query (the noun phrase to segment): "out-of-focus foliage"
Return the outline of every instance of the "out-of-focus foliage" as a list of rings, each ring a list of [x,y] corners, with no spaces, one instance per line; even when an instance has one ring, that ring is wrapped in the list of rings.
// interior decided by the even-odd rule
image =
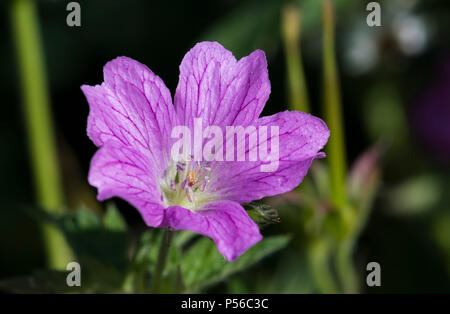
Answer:
[[[75,254],[75,259],[81,266],[83,285],[79,287],[68,287],[65,282],[68,272],[39,270],[29,276],[0,280],[0,289],[15,292],[28,292],[33,293],[56,292],[112,293],[125,292],[142,293],[151,292],[150,285],[155,268],[162,236],[161,230],[157,229],[145,231],[138,241],[132,244],[132,251],[127,252],[130,242],[125,222],[114,205],[110,203],[107,208],[106,213],[102,216],[89,209],[81,207],[72,214],[62,215],[53,215],[34,209],[30,213],[40,220],[52,223],[62,231]],[[187,292],[198,292],[223,281],[232,275],[248,268],[267,256],[283,248],[288,244],[290,237],[285,235],[267,237],[249,250],[234,263],[226,262],[211,239],[198,236],[188,231],[175,232],[174,245],[170,246],[167,263],[163,275],[163,286],[158,292],[162,293]]]
[[[366,23],[366,1],[335,0],[336,14],[335,44],[342,102],[348,171],[346,189],[353,228],[342,228],[344,219],[329,202],[331,195],[327,159],[314,162],[302,185],[293,192],[263,201],[277,209],[281,223],[267,225],[262,231],[266,239],[233,264],[226,264],[211,241],[183,231],[174,235],[163,277],[162,291],[294,293],[321,292],[328,276],[334,277],[338,264],[337,245],[343,234],[357,234],[352,259],[355,272],[362,292],[448,292],[450,288],[450,194],[446,193],[450,180],[450,162],[441,151],[448,135],[446,83],[442,70],[449,55],[450,17],[447,0],[381,0],[382,27],[369,28]],[[282,11],[286,4],[298,6],[301,17],[301,56],[311,112],[323,118],[322,17],[321,1],[311,0],[227,0],[190,2],[179,0],[162,1],[80,0],[82,11],[82,28],[69,28],[65,23],[65,1],[37,1],[49,84],[51,107],[54,116],[59,160],[69,208],[80,208],[66,215],[33,219],[19,208],[36,208],[23,117],[17,67],[9,16],[10,1],[0,1],[0,35],[4,42],[0,49],[1,80],[0,89],[4,105],[0,123],[0,144],[3,148],[0,161],[4,168],[0,189],[1,202],[0,217],[0,289],[18,292],[149,292],[162,234],[155,230],[148,230],[135,210],[121,200],[113,200],[116,208],[96,202],[94,189],[85,183],[90,161],[95,149],[86,136],[87,104],[78,86],[101,81],[100,67],[115,56],[126,55],[147,64],[174,91],[178,80],[178,66],[185,52],[200,40],[217,40],[239,58],[261,48],[267,53],[272,92],[263,114],[270,114],[288,109],[286,63],[281,34]],[[45,271],[44,247],[37,221],[49,219],[63,230],[82,267],[83,288],[68,288],[65,284],[66,272]],[[379,262],[382,269],[382,287],[370,288],[365,286],[366,266],[369,261]],[[253,212],[262,222],[274,220],[257,209]],[[328,275],[317,258],[334,271]],[[426,122],[421,111],[424,107],[427,113]],[[202,261],[213,266],[206,268]]]

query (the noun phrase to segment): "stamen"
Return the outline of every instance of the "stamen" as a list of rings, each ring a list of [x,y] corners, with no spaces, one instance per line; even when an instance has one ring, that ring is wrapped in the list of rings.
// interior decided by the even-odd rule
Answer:
[[[186,194],[189,201],[192,203],[194,202],[194,195],[193,191],[191,187],[188,187],[186,190]]]
[[[179,162],[177,162],[176,167],[177,171],[184,171],[185,167],[185,165],[183,163]]]
[[[200,191],[204,192],[206,189],[208,182],[209,184],[209,178],[208,180],[206,176],[203,181],[201,186],[200,187]]]
[[[197,174],[195,170],[194,171],[188,172],[187,176],[188,184],[191,187],[198,183],[199,179],[196,174]]]
[[[193,161],[173,163],[170,167],[170,171],[166,169],[166,174],[162,188],[164,200],[168,206],[181,206],[194,211],[200,208],[203,204],[216,198],[215,193],[211,193],[210,189],[213,181],[211,179],[211,169],[208,163]]]
[[[181,185],[181,189],[184,190],[185,190],[188,184],[186,183],[188,183],[188,179],[187,179],[183,180],[183,181]]]

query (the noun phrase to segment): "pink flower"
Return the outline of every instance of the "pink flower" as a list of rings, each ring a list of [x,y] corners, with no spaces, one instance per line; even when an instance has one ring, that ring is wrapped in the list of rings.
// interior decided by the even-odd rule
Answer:
[[[113,197],[121,197],[138,209],[147,225],[153,227],[170,227],[176,230],[187,229],[212,238],[220,252],[231,262],[262,238],[258,227],[249,217],[240,204],[289,191],[299,185],[313,160],[325,156],[320,152],[329,137],[329,131],[323,121],[305,113],[285,111],[271,116],[258,118],[270,94],[270,86],[265,55],[260,49],[237,61],[232,54],[216,42],[203,42],[198,44],[186,54],[180,66],[180,75],[173,106],[171,95],[163,81],[144,65],[127,57],[120,57],[106,64],[104,68],[104,81],[101,85],[81,87],[90,105],[87,130],[88,136],[99,149],[91,161],[88,183],[98,188],[98,199],[103,200]],[[275,172],[260,172],[263,161],[188,161],[184,163],[174,162],[170,156],[171,148],[175,141],[170,134],[175,126],[184,125],[192,129],[194,118],[201,118],[204,127],[214,125],[223,128],[227,126],[279,126],[279,164]]]

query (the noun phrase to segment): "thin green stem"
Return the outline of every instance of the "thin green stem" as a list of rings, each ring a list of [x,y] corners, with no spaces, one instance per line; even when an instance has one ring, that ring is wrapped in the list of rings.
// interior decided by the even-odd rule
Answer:
[[[24,108],[23,107],[33,173],[35,190],[40,206],[53,213],[62,212],[64,204],[62,186],[59,175],[59,170],[54,135],[54,130],[50,111],[48,91],[41,44],[38,19],[34,0],[13,0],[11,7],[11,19],[16,48],[18,65],[19,65]],[[50,268],[64,268],[70,260],[70,251],[62,235],[56,228],[47,224],[42,226],[45,241],[48,264]]]
[[[355,269],[353,261],[353,251],[356,242],[369,217],[376,192],[378,188],[378,173],[375,173],[372,177],[367,179],[374,181],[372,190],[366,194],[364,199],[361,200],[357,211],[348,211],[357,213],[353,216],[354,220],[349,222],[350,227],[345,235],[337,245],[336,254],[336,266],[337,274],[340,280],[343,292],[348,293],[358,293],[360,288],[358,283],[360,279],[355,272]]]
[[[290,109],[305,112],[310,112],[308,96],[305,77],[302,63],[302,59],[300,45],[300,24],[301,22],[299,9],[293,5],[287,5],[283,8],[282,15],[282,36],[284,45],[289,93],[289,105]]]
[[[355,211],[348,204],[346,186],[346,178],[347,174],[346,157],[340,88],[335,49],[335,31],[334,8],[331,0],[323,0],[323,58],[324,80],[324,95],[325,116],[330,132],[330,137],[327,147],[330,176],[331,197],[333,204],[339,212],[340,233],[338,241],[337,239],[335,262],[336,270],[341,286],[343,292],[348,293],[357,293],[358,289],[358,283],[353,264],[353,252],[355,237],[353,231],[356,222]]]
[[[315,284],[319,292],[329,294],[334,294],[338,292],[338,288],[333,275],[330,268],[330,262],[329,264],[331,254],[330,249],[331,249],[330,244],[326,239],[322,238],[316,238],[311,240],[308,247],[308,260],[309,264]]]
[[[323,0],[323,22],[324,26],[323,39],[323,58],[324,80],[324,96],[325,116],[330,132],[330,138],[327,145],[328,157],[327,157],[330,167],[330,180],[333,204],[340,210],[344,209],[347,201],[346,192],[346,159],[344,135],[340,87],[336,62],[334,36],[334,10],[330,0]]]
[[[156,265],[154,273],[152,279],[152,290],[151,288],[152,293],[156,293],[160,292],[161,281],[166,263],[173,234],[168,228],[164,232],[160,246]]]
[[[350,240],[344,240],[338,243],[336,253],[336,267],[337,275],[341,284],[342,291],[343,293],[354,294],[359,292],[358,284],[358,279],[355,273],[355,269],[353,261],[353,240],[349,239]]]

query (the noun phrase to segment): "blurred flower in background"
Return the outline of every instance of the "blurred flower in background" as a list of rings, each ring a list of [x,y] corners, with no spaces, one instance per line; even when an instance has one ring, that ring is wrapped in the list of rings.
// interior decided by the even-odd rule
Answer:
[[[450,165],[450,70],[450,58],[448,56],[439,61],[437,66],[432,73],[431,78],[419,93],[411,108],[411,124],[413,129],[420,139],[424,147],[437,159]]]
[[[348,34],[344,39],[345,44],[344,59],[344,64],[348,72],[353,75],[362,75],[373,70],[378,66],[382,66],[383,58],[387,54],[400,53],[407,57],[411,57],[419,55],[425,52],[435,32],[435,26],[431,17],[425,14],[417,13],[417,8],[420,1],[412,0],[396,0],[383,3],[381,13],[382,27],[360,27],[365,21],[365,15],[358,15],[352,18],[349,23]]]

